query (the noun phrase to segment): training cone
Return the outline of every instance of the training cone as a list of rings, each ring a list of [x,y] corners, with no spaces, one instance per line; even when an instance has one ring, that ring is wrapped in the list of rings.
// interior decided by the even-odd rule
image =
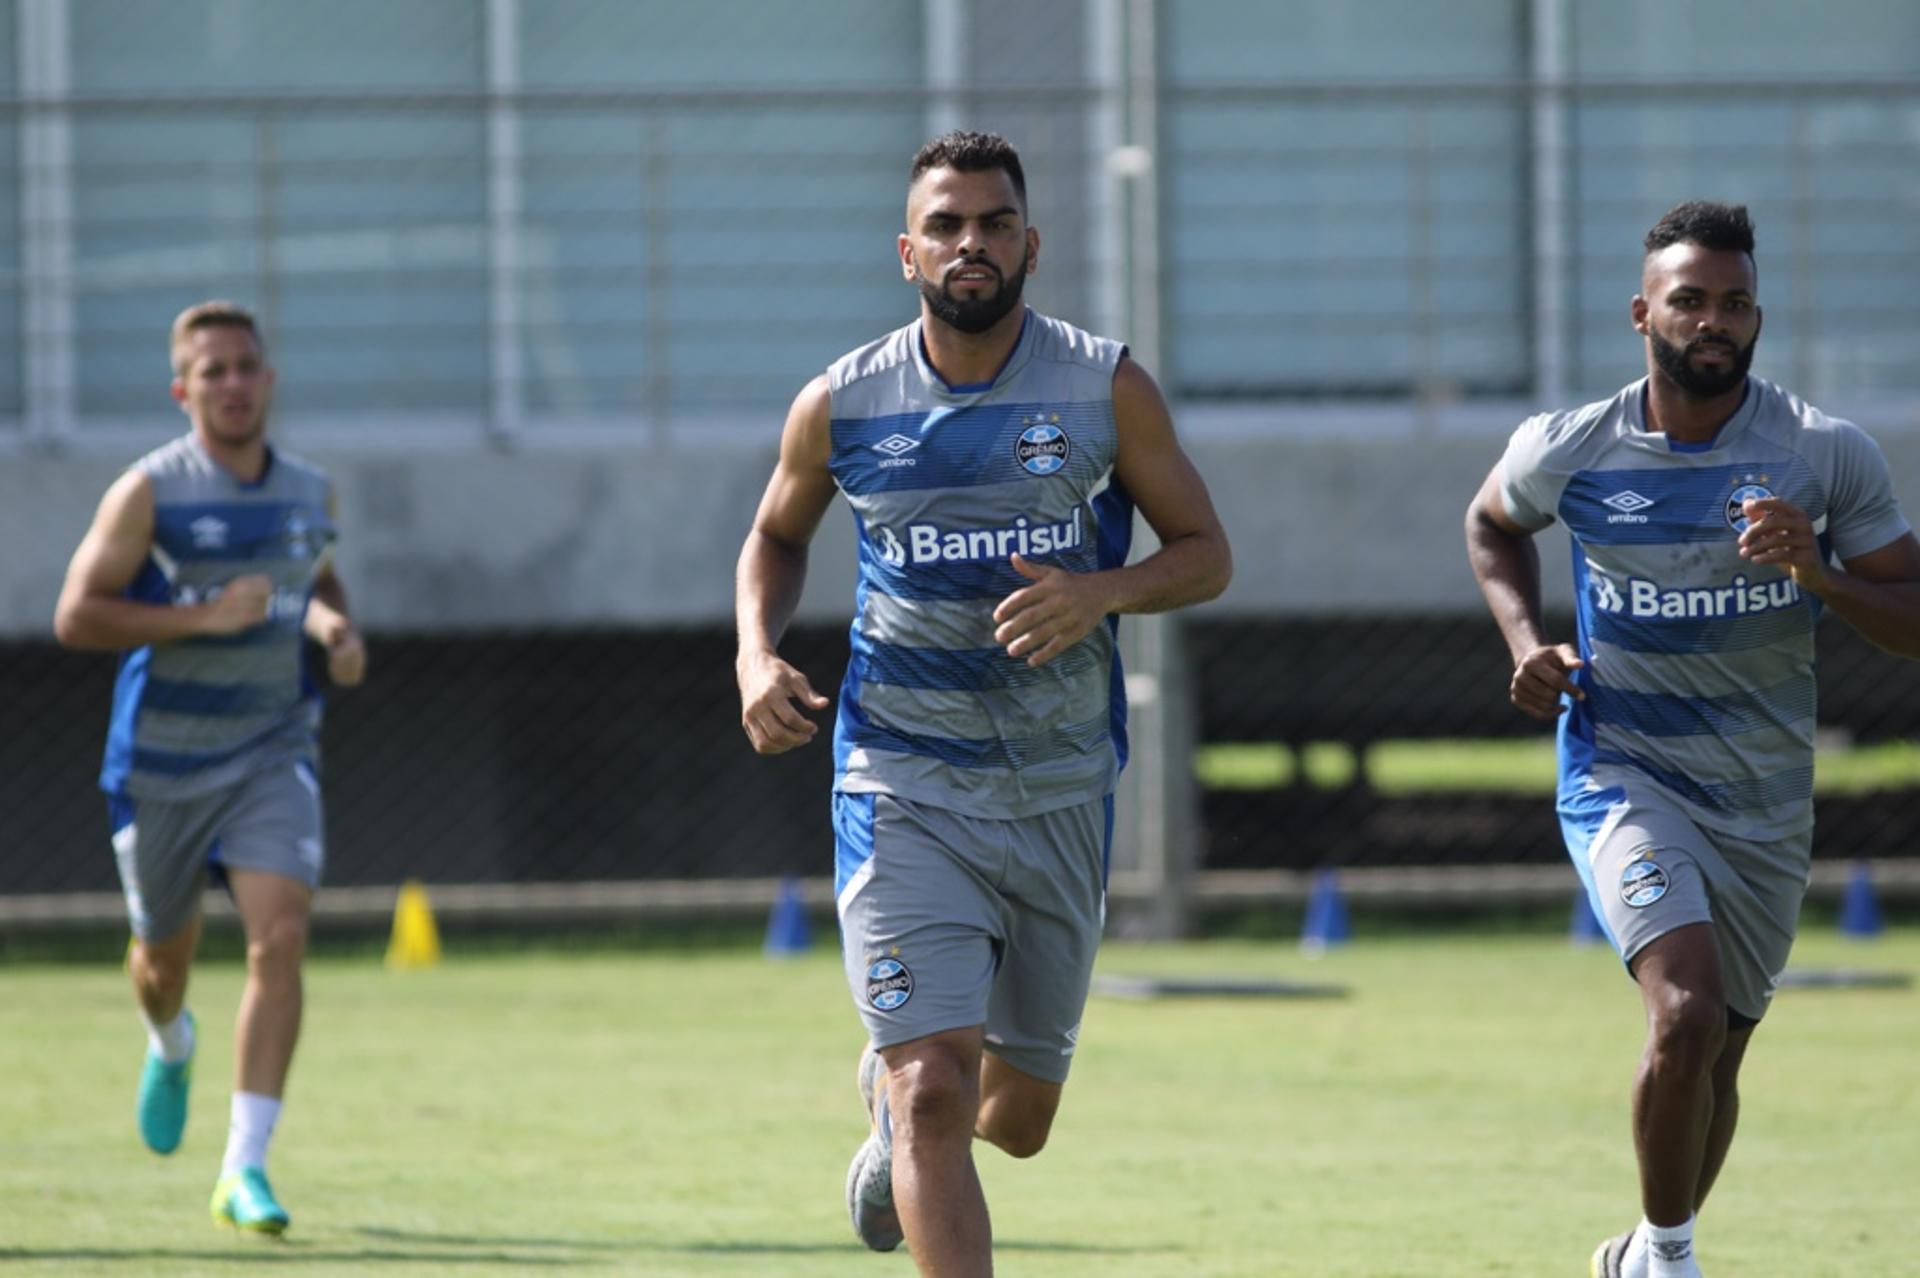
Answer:
[[[1843,936],[1863,940],[1879,936],[1884,926],[1880,909],[1867,862],[1857,860],[1852,867],[1841,905],[1839,927]]]
[[[1570,912],[1569,939],[1572,944],[1579,946],[1592,945],[1605,940],[1605,933],[1592,907],[1589,896],[1583,888],[1574,894]]]
[[[811,945],[810,928],[798,880],[790,878],[783,880],[769,915],[763,951],[769,956],[784,956],[802,953]]]
[[[406,969],[432,966],[440,962],[441,945],[425,887],[418,880],[409,880],[402,885],[398,893],[390,942],[386,957],[386,966],[391,969]]]
[[[1346,905],[1340,890],[1336,872],[1330,869],[1317,871],[1308,902],[1301,940],[1302,948],[1311,953],[1323,952],[1328,947],[1349,941],[1351,934]]]

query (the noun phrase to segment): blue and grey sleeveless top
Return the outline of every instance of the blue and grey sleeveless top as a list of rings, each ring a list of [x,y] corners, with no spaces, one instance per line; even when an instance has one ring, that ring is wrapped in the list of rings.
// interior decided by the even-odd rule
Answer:
[[[1811,517],[1826,556],[1844,560],[1884,547],[1910,530],[1893,496],[1887,464],[1872,439],[1851,423],[1830,418],[1770,383],[1750,377],[1743,405],[1708,444],[1690,447],[1644,429],[1645,381],[1578,411],[1534,416],[1515,432],[1502,462],[1502,498],[1515,521],[1536,528],[1559,518],[1572,535],[1579,650],[1587,664],[1574,678],[1587,694],[1560,719],[1560,807],[1570,816],[1605,809],[1632,787],[1653,783],[1671,793],[1702,827],[1758,842],[1794,837],[1811,828],[1815,709],[1814,628],[1819,606],[1781,568],[1752,565],[1737,555],[1737,537],[1747,527],[1741,504],[1750,497],[1782,496]]]
[[[153,543],[149,558],[126,593],[132,600],[183,605],[206,601],[237,576],[260,573],[272,579],[275,588],[268,621],[235,635],[196,637],[132,650],[121,659],[100,785],[108,792],[163,800],[190,797],[227,785],[281,759],[316,757],[320,698],[305,669],[302,623],[318,566],[336,535],[329,509],[330,484],[322,472],[281,452],[272,452],[260,481],[245,485],[209,456],[191,434],[151,452],[134,464],[149,477],[154,499]]]
[[[1113,618],[1044,666],[1034,669],[993,641],[995,606],[1028,582],[1009,563],[1014,552],[1034,562],[1086,573],[1125,564],[1133,505],[1112,477],[1116,445],[1111,386],[1124,346],[1030,311],[1006,365],[990,383],[948,386],[927,361],[918,321],[843,357],[830,366],[832,474],[854,510],[858,530],[858,580],[849,669],[841,690],[835,736],[836,790],[886,793],[977,816],[1011,819],[1067,807],[1111,793],[1125,756],[1125,706]]]

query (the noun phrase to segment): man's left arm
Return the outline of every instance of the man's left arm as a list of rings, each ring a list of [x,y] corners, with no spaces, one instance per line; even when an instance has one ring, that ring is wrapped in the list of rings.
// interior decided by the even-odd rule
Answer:
[[[1835,570],[1822,557],[1813,525],[1805,513],[1781,498],[1749,500],[1744,507],[1751,523],[1739,541],[1741,556],[1754,564],[1772,564],[1786,570],[1804,592],[1812,594],[1878,646],[1896,655],[1920,660],[1920,542],[1910,530],[1881,547],[1843,560],[1841,570]]]
[[[365,676],[366,654],[364,642],[352,620],[345,588],[332,564],[332,550],[330,546],[316,570],[311,594],[303,621],[304,633],[323,648],[327,656],[329,678],[336,686],[349,687],[360,684]],[[329,515],[337,520],[333,500],[329,497]]]
[[[995,610],[996,640],[1011,655],[1038,667],[1072,646],[1112,613],[1156,613],[1212,599],[1224,591],[1232,572],[1230,548],[1205,484],[1178,442],[1167,406],[1150,374],[1124,356],[1114,374],[1113,403],[1116,432],[1114,479],[1131,498],[1162,544],[1155,552],[1135,564],[1084,574],[1032,563],[1019,554],[1012,557],[1013,567],[1033,583],[1009,595]]]

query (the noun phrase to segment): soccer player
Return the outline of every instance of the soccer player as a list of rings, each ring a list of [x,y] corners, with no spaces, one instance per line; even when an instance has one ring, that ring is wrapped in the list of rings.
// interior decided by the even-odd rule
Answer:
[[[920,296],[920,319],[839,359],[798,394],[784,425],[779,458],[737,565],[738,671],[745,731],[757,751],[772,755],[812,741],[827,701],[776,649],[802,589],[809,540],[838,488],[859,523],[859,589],[834,738],[836,883],[847,979],[870,1042],[859,1071],[873,1131],[849,1169],[848,1205],[858,1237],[878,1251],[907,1241],[922,1275],[962,1278],[991,1274],[990,1225],[969,1144],[975,1135],[1022,1159],[1044,1147],[1068,1073],[1102,924],[1114,783],[1125,756],[1124,701],[1115,650],[1115,613],[1163,611],[1217,596],[1231,576],[1229,549],[1204,484],[1180,447],[1154,380],[1117,344],[1032,311],[1020,300],[1025,277],[1038,269],[1039,233],[1028,225],[1024,174],[1016,151],[998,135],[954,131],[924,145],[911,164],[899,265]],[[1159,537],[1161,547],[1130,567],[1125,562],[1135,505]]]
[[[305,668],[303,634],[324,648],[330,680],[346,687],[362,681],[367,657],[330,558],[336,523],[330,483],[320,471],[271,447],[264,436],[274,377],[254,317],[229,302],[209,301],[183,311],[171,330],[172,394],[191,422],[188,433],[140,458],[111,485],[71,562],[57,608],[56,635],[69,648],[122,651],[101,780],[134,937],[128,965],[150,1040],[136,1103],[139,1133],[154,1153],[169,1154],[181,1143],[196,1030],[184,996],[201,926],[201,898],[209,873],[229,890],[247,936],[247,977],[235,1030],[235,1079],[228,1142],[210,1207],[216,1223],[277,1235],[289,1222],[265,1175],[266,1157],[301,1021],[303,964],[311,898],[323,867],[322,814],[317,773],[318,696]]]
[[[1465,522],[1469,558],[1515,663],[1509,698],[1525,714],[1559,722],[1559,816],[1572,861],[1644,1001],[1649,1030],[1631,1101],[1643,1216],[1636,1229],[1601,1244],[1590,1262],[1594,1278],[1677,1278],[1700,1273],[1692,1252],[1695,1220],[1727,1155],[1738,1115],[1737,1072],[1788,956],[1810,870],[1815,709],[1814,622],[1824,606],[1894,654],[1920,657],[1920,546],[1895,502],[1885,460],[1866,433],[1747,373],[1762,326],[1752,228],[1745,207],[1691,201],[1674,207],[1649,231],[1631,324],[1645,339],[1647,374],[1608,400],[1524,421],[1471,505]],[[1535,532],[1559,518],[1572,535],[1578,641],[1555,643],[1542,627]]]

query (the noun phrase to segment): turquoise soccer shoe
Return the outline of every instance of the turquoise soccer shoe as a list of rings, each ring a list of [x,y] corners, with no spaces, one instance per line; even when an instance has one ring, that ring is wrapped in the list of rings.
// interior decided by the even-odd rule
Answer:
[[[171,1154],[181,1142],[187,1115],[192,1055],[182,1062],[168,1063],[162,1060],[149,1048],[141,1076],[137,1105],[137,1117],[140,1134],[147,1147],[157,1154]]]
[[[262,1168],[244,1168],[240,1172],[223,1175],[215,1186],[210,1203],[210,1211],[214,1224],[254,1232],[275,1235],[283,1233],[290,1223],[289,1215],[276,1199]]]

